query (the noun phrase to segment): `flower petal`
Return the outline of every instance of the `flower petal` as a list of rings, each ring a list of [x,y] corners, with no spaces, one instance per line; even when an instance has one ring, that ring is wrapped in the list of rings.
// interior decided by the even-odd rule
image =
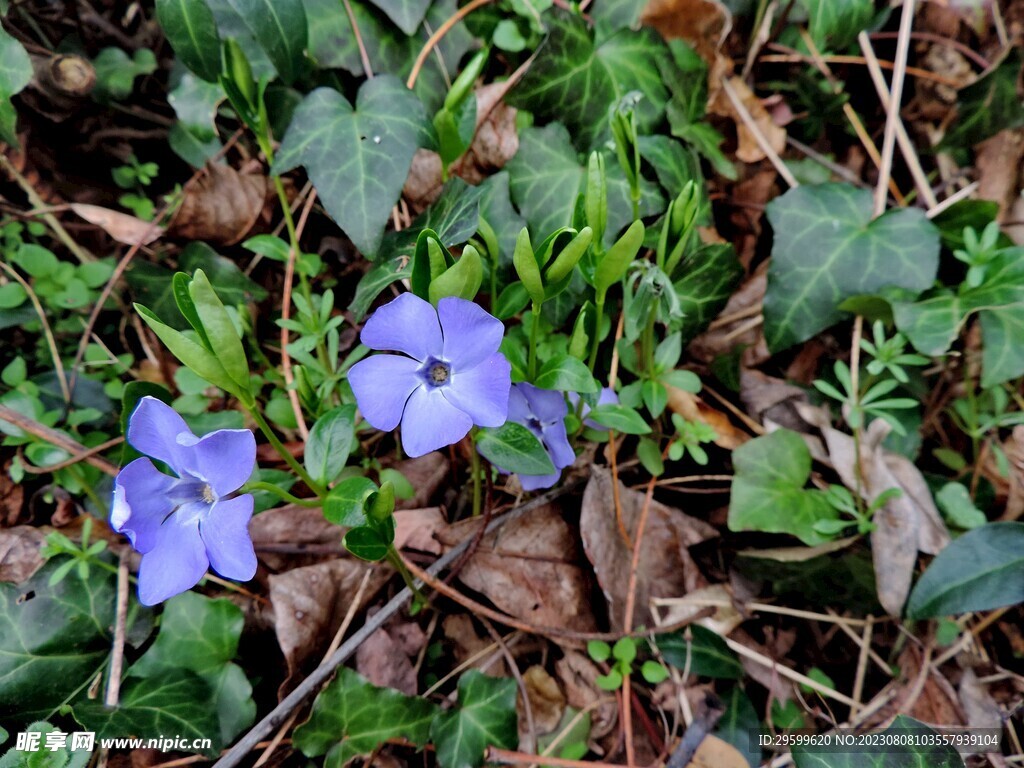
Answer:
[[[159,471],[148,458],[139,458],[126,465],[117,476],[114,485],[114,496],[110,520],[113,529],[127,536],[135,549],[144,554],[155,546],[159,527],[168,514],[173,510],[175,504],[167,495],[171,487],[176,483],[176,479]]]
[[[358,362],[349,370],[348,379],[363,417],[374,427],[383,431],[389,431],[398,426],[407,402],[413,391],[424,383],[418,373],[421,364],[410,358],[394,355],[376,355]]]
[[[576,456],[568,439],[564,421],[560,419],[552,424],[545,425],[542,430],[542,439],[556,468],[561,469],[574,463]]]
[[[555,484],[561,478],[561,470],[555,473],[548,475],[527,475],[519,474],[518,477],[521,486],[524,491],[531,491],[549,488]]]
[[[248,581],[255,575],[257,563],[253,545],[247,528],[253,513],[254,500],[252,495],[246,494],[241,496],[214,504],[210,511],[201,518],[199,529],[211,565],[222,576],[241,581]]]
[[[142,398],[130,417],[127,433],[127,441],[138,451],[167,464],[180,476],[188,463],[189,455],[187,447],[197,440],[184,421],[171,407],[155,397],[147,396]]]
[[[206,572],[209,563],[196,519],[191,515],[175,514],[158,528],[153,548],[143,556],[140,566],[138,581],[138,594],[140,603],[149,606],[155,605],[189,589],[196,585]]]
[[[361,342],[372,349],[402,352],[422,362],[429,357],[440,357],[443,349],[443,340],[437,314],[430,303],[411,293],[405,293],[380,308],[366,321],[360,336]]]
[[[522,391],[522,384],[516,384],[511,386],[509,394],[507,420],[526,425],[530,423],[534,418],[529,403]]]
[[[223,429],[207,434],[187,449],[192,454],[188,457],[191,464],[186,469],[209,483],[217,496],[223,496],[236,490],[244,484],[251,476],[256,459],[256,443],[253,433],[247,429]]]
[[[430,388],[424,387],[414,391],[408,401],[402,421],[402,445],[406,453],[411,457],[418,457],[461,440],[469,431],[472,426],[472,420],[467,414],[450,404],[443,395],[440,388]]]
[[[511,380],[510,375],[511,365],[501,353],[495,353],[480,364],[467,370],[457,370],[453,367],[451,382],[440,390],[449,403],[470,416],[475,425],[489,427],[499,427],[508,419]]]
[[[504,327],[501,321],[495,318],[473,302],[454,297],[448,297],[440,300],[437,308],[444,339],[443,346],[443,359],[451,363],[454,371],[458,372],[475,366],[483,362],[498,351],[503,337]]]
[[[543,390],[525,382],[518,385],[521,389],[527,401],[534,416],[541,422],[555,422],[563,420],[568,412],[564,393],[553,390]]]

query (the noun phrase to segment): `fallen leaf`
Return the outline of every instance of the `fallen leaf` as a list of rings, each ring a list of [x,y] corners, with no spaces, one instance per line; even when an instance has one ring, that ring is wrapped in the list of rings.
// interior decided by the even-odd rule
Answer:
[[[729,450],[733,450],[749,440],[749,435],[733,425],[726,414],[710,406],[699,396],[667,384],[668,408],[690,422],[699,422],[711,427],[715,432],[714,444]]]
[[[1012,204],[1019,196],[1018,194],[1022,163],[1024,159],[1024,129],[1002,131],[977,145],[975,157],[979,186],[977,192],[978,199],[993,200],[999,204],[998,221],[1009,221],[1007,214]]]
[[[276,637],[287,664],[288,674],[278,691],[279,698],[284,698],[312,668],[318,665],[349,609],[367,569],[372,569],[372,575],[363,595],[361,606],[365,604],[390,577],[391,571],[386,566],[372,565],[352,559],[335,559],[323,563],[294,569],[269,577],[269,598],[272,606]]]
[[[690,344],[688,350],[691,357],[708,364],[717,358],[732,353],[737,347],[742,347],[741,366],[753,368],[771,357],[764,338],[761,306],[767,285],[767,262],[765,262],[735,291],[716,320],[712,322],[707,331],[695,338]]]
[[[614,696],[599,689],[595,680],[603,674],[592,660],[582,653],[572,650],[565,650],[565,655],[555,663],[555,673],[563,688],[568,705],[578,710],[586,710],[591,712],[591,739],[596,740],[604,737],[615,729],[618,719],[618,709]]]
[[[184,187],[182,201],[167,229],[168,236],[190,240],[202,240],[217,244],[232,245],[242,240],[254,226],[263,210],[269,187],[267,178],[260,174],[242,174],[223,163],[207,163],[204,173]]]
[[[1003,450],[1010,467],[1010,476],[1006,482],[1008,486],[1006,507],[1001,520],[1018,520],[1024,513],[1024,425],[1019,425],[1014,428],[1010,438],[1003,443]],[[999,476],[997,468],[992,474]]]
[[[718,535],[717,531],[707,523],[652,499],[641,545],[636,581],[634,626],[652,625],[653,617],[649,603],[652,597],[679,597],[706,585],[688,551],[689,547]],[[611,473],[595,465],[583,496],[580,527],[584,548],[608,603],[609,618],[613,631],[622,631],[632,559],[632,545],[624,541],[617,522]],[[618,490],[622,523],[631,536],[635,534],[646,495],[628,488],[620,482]]]
[[[687,768],[750,768],[746,757],[736,748],[713,734],[709,734],[704,737]]]
[[[298,566],[314,564],[343,553],[341,542],[344,529],[325,520],[320,508],[312,508],[295,505],[289,505],[268,510],[256,515],[250,524],[250,534],[259,558],[272,570],[281,571]],[[276,552],[283,547],[287,547],[288,551]]]
[[[24,508],[24,485],[11,481],[9,473],[11,463],[9,460],[0,471],[0,527],[16,525],[21,518]]]
[[[694,622],[722,636],[726,636],[742,623],[743,618],[733,605],[733,597],[726,584],[713,584],[690,592],[685,597],[658,601],[658,607],[661,612],[655,615],[656,626],[669,626],[681,624],[697,617]],[[711,615],[703,615],[709,610],[709,606],[713,608]]]
[[[439,506],[430,508],[402,510],[396,511],[394,516],[396,523],[395,546],[399,549],[411,549],[438,555],[442,553],[442,546],[437,536],[449,526]]]
[[[872,724],[880,723],[898,713],[907,714],[925,723],[940,724],[947,727],[963,725],[966,721],[960,707],[957,692],[949,682],[935,667],[930,665],[922,682],[922,651],[916,644],[908,644],[897,660],[900,673],[897,684],[897,695],[888,706],[879,711]]]
[[[164,229],[153,222],[145,221],[133,216],[100,206],[81,203],[70,203],[69,208],[82,218],[104,230],[112,238],[121,243],[133,246],[138,245],[149,245],[164,235]]]
[[[451,651],[459,664],[468,664],[470,668],[479,669],[489,676],[500,677],[508,677],[509,673],[502,653],[489,638],[485,638],[476,630],[472,618],[465,614],[452,614],[445,617],[442,623],[442,630],[448,642],[447,646]]]
[[[963,673],[958,688],[960,703],[965,713],[968,727],[974,728],[999,731],[1003,724],[1003,714],[998,703],[994,699],[987,686],[981,682],[972,668],[966,668]]]
[[[756,421],[763,424],[767,420],[793,431],[800,431],[805,428],[804,423],[794,407],[795,403],[808,401],[806,391],[783,380],[769,376],[757,370],[740,367],[740,399],[749,415]]]
[[[46,561],[40,553],[40,548],[45,538],[45,532],[37,527],[23,525],[10,528],[0,529],[0,582],[20,583],[31,577]]]
[[[379,687],[389,687],[411,696],[416,695],[418,686],[416,672],[407,649],[402,647],[392,636],[390,631],[380,627],[368,637],[359,647],[356,654],[356,670],[373,684]]]
[[[715,0],[650,0],[639,17],[642,23],[655,29],[667,40],[681,39],[691,44],[702,57],[709,61],[715,59],[715,53],[721,45],[731,26],[732,20],[730,10],[722,3]]]
[[[485,595],[502,610],[533,625],[564,628],[577,631],[594,631],[596,623],[590,609],[588,579],[578,562],[576,542],[571,529],[554,505],[546,505],[530,511],[483,537],[473,556],[458,573],[459,580],[468,587]],[[476,521],[471,525],[458,526],[444,535],[444,544],[452,545],[476,528]]]
[[[553,732],[559,725],[562,720],[566,705],[566,698],[555,679],[541,666],[533,665],[522,674],[525,689],[528,696],[534,724],[537,736]],[[517,712],[519,716],[520,740],[529,735],[526,731],[528,726],[521,690],[517,697]]]
[[[413,509],[429,507],[437,491],[449,477],[450,463],[443,453],[436,451],[420,457],[408,459],[387,465],[389,468],[399,471],[411,484],[416,494],[412,498],[398,501],[396,509]]]
[[[774,122],[771,115],[762,102],[741,77],[733,76],[728,81],[737,98],[747,110],[753,122],[764,138],[770,148],[780,155],[786,148],[786,130]],[[735,122],[737,131],[737,143],[736,158],[745,163],[756,163],[765,159],[766,155],[748,124],[743,119],[723,88],[719,88],[709,99],[709,113],[731,119]]]

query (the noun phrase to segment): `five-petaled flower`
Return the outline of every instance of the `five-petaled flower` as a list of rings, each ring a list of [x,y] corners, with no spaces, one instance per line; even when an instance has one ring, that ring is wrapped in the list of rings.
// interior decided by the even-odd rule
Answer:
[[[509,398],[508,419],[527,427],[542,443],[557,471],[547,475],[518,475],[523,490],[528,491],[549,488],[559,479],[563,468],[571,465],[575,460],[575,454],[568,439],[564,420],[568,412],[564,393],[559,391],[543,390],[527,383],[519,383],[512,386]]]
[[[177,476],[161,473],[149,458],[139,458],[126,465],[116,478],[111,523],[114,530],[125,534],[142,557],[138,578],[139,600],[143,605],[155,605],[196,585],[210,566],[227,578],[245,581],[252,579],[258,566],[247,527],[253,512],[253,498],[250,494],[230,496],[250,478],[255,462],[256,443],[252,431],[221,429],[198,439],[174,410],[154,397],[143,397],[130,417],[126,440],[139,451],[166,464]]]
[[[504,331],[502,323],[471,301],[450,297],[441,299],[436,311],[429,302],[407,292],[377,310],[367,321],[361,333],[361,342],[373,350],[389,350],[404,353],[377,355],[361,361],[350,369],[348,378],[363,416],[376,429],[391,431],[401,423],[403,448],[409,456],[417,457],[461,440],[473,426],[496,427],[506,423],[511,382],[509,361],[498,351]]]

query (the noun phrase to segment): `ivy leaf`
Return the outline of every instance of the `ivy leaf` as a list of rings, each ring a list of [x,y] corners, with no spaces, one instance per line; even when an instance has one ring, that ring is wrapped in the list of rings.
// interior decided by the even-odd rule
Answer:
[[[373,4],[383,11],[392,22],[407,35],[413,35],[421,24],[432,0],[372,0]]]
[[[223,89],[217,84],[204,80],[188,71],[182,71],[182,75],[178,83],[168,94],[168,102],[174,109],[180,124],[201,143],[216,139],[217,134],[215,120],[219,105],[226,98]]]
[[[239,268],[235,262],[220,255],[210,246],[200,241],[194,241],[185,246],[179,257],[179,266],[182,272],[194,273],[199,270],[203,271],[225,305],[232,306],[246,306],[252,303],[264,300],[267,296],[267,290],[252,280]]]
[[[121,689],[119,703],[116,708],[108,708],[102,701],[83,697],[72,705],[72,713],[76,721],[88,730],[95,731],[99,739],[123,737],[127,734],[154,735],[174,734],[178,737],[193,740],[210,738],[212,745],[205,753],[211,756],[218,754],[221,744],[216,702],[211,688],[201,677],[190,671],[179,669],[171,669],[146,678],[127,678]]]
[[[437,712],[437,705],[420,698],[406,696],[393,689],[375,687],[353,670],[342,666],[337,677],[316,697],[309,719],[293,731],[294,745],[309,758],[328,753],[324,768],[341,768],[354,756],[370,754],[378,745],[391,738],[404,738],[418,746],[425,745],[429,737],[431,723]]]
[[[308,41],[308,29],[304,7],[301,0],[227,0],[235,12],[243,21],[255,40],[266,54],[283,81],[290,85],[305,71],[306,63],[304,51]]]
[[[412,272],[411,261],[405,256],[399,256],[375,265],[363,275],[358,284],[354,295],[349,307],[358,322],[365,316],[373,302],[388,286],[397,281],[411,277]]]
[[[800,0],[800,4],[806,8],[809,18],[808,30],[817,47],[823,51],[832,51],[848,48],[856,39],[857,35],[869,25],[874,15],[874,3],[870,0]]]
[[[872,192],[841,183],[796,187],[767,205],[767,214],[775,234],[764,305],[766,341],[774,353],[808,339],[845,317],[837,306],[850,296],[879,293],[883,288],[894,287],[920,292],[929,287],[935,278],[940,245],[938,232],[919,209],[892,210],[872,220]]]
[[[749,765],[755,768],[761,764],[761,749],[752,743],[751,734],[761,727],[761,722],[753,705],[741,688],[737,685],[732,688],[727,695],[723,696],[724,712],[718,722],[715,733],[719,738],[735,747],[744,755]]]
[[[305,467],[315,481],[325,485],[334,480],[344,467],[352,448],[355,437],[354,433],[356,405],[349,404],[336,407],[323,415],[318,419],[311,430],[305,447],[304,462]]]
[[[426,229],[432,230],[445,247],[452,247],[466,242],[476,233],[480,214],[480,204],[484,189],[467,184],[461,178],[453,178],[445,186],[437,200],[418,216],[409,227],[398,231],[387,232],[384,236],[380,250],[383,258],[412,257],[419,234]]]
[[[159,635],[151,647],[128,671],[128,677],[148,679],[180,670],[188,670],[195,673],[210,687],[214,702],[214,712],[219,714],[221,743],[228,743],[243,730],[251,725],[255,718],[256,706],[252,698],[252,688],[243,670],[233,662],[244,623],[243,611],[226,599],[212,600],[192,592],[186,592],[167,601],[162,615]]]
[[[0,29],[0,139],[15,147],[20,146],[16,132],[17,113],[10,99],[27,86],[33,75],[33,70],[29,56],[20,42],[11,36],[4,30]]]
[[[805,443],[795,432],[781,429],[745,443],[733,452],[734,475],[728,514],[728,528],[734,531],[751,530],[794,535],[810,547],[830,540],[816,531],[814,526],[818,521],[836,519],[838,515],[821,491],[804,489],[811,472],[811,455]]]
[[[568,126],[578,148],[584,151],[596,148],[608,134],[607,112],[610,106],[631,91],[640,91],[644,97],[637,106],[638,127],[642,133],[649,133],[661,118],[668,96],[658,65],[659,57],[667,55],[667,48],[652,29],[632,30],[623,28],[597,43],[582,16],[555,9],[546,14],[548,34],[537,50],[535,61],[505,99],[512,105],[527,110],[543,120],[561,120]]]
[[[221,70],[221,43],[213,13],[204,0],[156,0],[156,13],[161,27],[180,61],[204,81],[215,83]]]
[[[725,306],[743,276],[744,271],[731,244],[712,243],[693,249],[688,249],[675,272],[684,276],[673,284],[679,300],[682,316],[672,327],[682,332],[682,342],[686,344],[704,330]]]
[[[907,617],[917,619],[989,610],[1024,601],[1024,522],[995,522],[968,531],[944,548],[932,562],[913,589],[907,608]]]
[[[493,464],[509,472],[527,475],[549,475],[557,471],[552,462],[550,456],[536,436],[525,426],[509,421],[499,428],[482,428],[475,444],[479,452]]]
[[[668,663],[681,670],[687,668],[687,660],[690,674],[714,678],[739,680],[743,678],[744,672],[738,657],[728,646],[720,635],[700,625],[692,625],[689,629],[691,639],[687,640],[683,631],[679,631],[660,636],[657,641],[658,646]]]
[[[380,75],[364,83],[359,90],[355,110],[340,93],[328,88],[319,88],[308,94],[296,111],[274,165],[274,173],[285,173],[299,165],[305,166],[326,208],[361,252],[370,257],[376,257],[391,209],[400,196],[424,122],[423,108],[418,99],[393,76]]]
[[[834,744],[826,746],[792,746],[792,754],[796,768],[963,768],[964,762],[957,750],[952,746],[944,744],[935,739],[935,731],[923,723],[905,715],[898,715],[887,729],[881,733],[877,744],[869,744],[840,749]]]
[[[957,105],[957,119],[951,125],[942,142],[942,146],[968,148],[994,135],[1002,130],[1024,126],[1024,105],[1017,92],[1017,82],[1020,76],[1024,55],[1018,47],[1010,46],[1001,62],[977,80],[959,91]]]
[[[486,748],[490,746],[509,749],[517,744],[516,682],[509,678],[495,678],[487,676],[477,670],[470,670],[462,675],[458,683],[459,699],[458,708],[437,715],[429,733],[436,746],[439,768],[479,768],[483,763]]]
[[[531,233],[538,242],[555,230],[572,223],[576,199],[585,181],[586,169],[580,162],[565,125],[553,123],[541,128],[530,128],[520,134],[519,150],[508,166],[512,200],[526,219]],[[613,242],[621,230],[633,220],[628,184],[616,160],[610,159],[606,164],[608,204],[607,244]],[[653,216],[664,210],[664,199],[656,186],[645,179],[641,182],[640,216]]]

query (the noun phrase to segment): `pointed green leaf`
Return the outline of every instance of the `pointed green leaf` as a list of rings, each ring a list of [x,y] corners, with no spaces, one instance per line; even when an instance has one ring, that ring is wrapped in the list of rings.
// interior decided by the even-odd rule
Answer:
[[[981,77],[958,92],[957,107],[957,119],[952,122],[942,141],[942,146],[969,148],[1005,129],[1015,128],[1024,125],[1024,104],[1016,91],[1024,57],[1019,47],[1008,46],[1004,58]]]
[[[594,279],[594,285],[599,297],[611,287],[621,280],[636,257],[643,242],[645,232],[645,228],[642,222],[638,220],[633,222],[623,235],[610,247],[596,267]]]
[[[800,0],[800,4],[806,8],[809,19],[808,30],[817,47],[822,51],[834,51],[847,48],[856,40],[858,33],[867,28],[874,15],[874,3],[870,0]]]
[[[156,12],[161,27],[179,59],[193,72],[205,81],[215,83],[221,69],[221,43],[214,16],[205,0],[156,0]]]
[[[135,304],[135,309],[150,328],[177,359],[204,379],[232,394],[242,394],[237,385],[225,370],[219,359],[200,344],[166,325],[147,308],[139,304]]]
[[[435,307],[442,298],[453,297],[471,300],[475,297],[480,288],[483,278],[483,265],[478,251],[471,245],[466,245],[461,255],[450,268],[431,281],[429,289],[429,300]]]
[[[652,430],[636,410],[618,404],[610,403],[611,404],[598,405],[586,414],[586,419],[597,423],[608,428],[624,434],[647,434]]]
[[[523,425],[510,421],[498,428],[485,428],[481,430],[476,442],[476,446],[480,453],[494,465],[508,472],[529,475],[544,475],[553,474],[556,470],[547,451],[534,434]]]
[[[379,562],[387,556],[389,542],[383,537],[378,529],[369,525],[363,525],[350,529],[343,538],[343,544],[348,551],[356,557],[369,562]]]
[[[336,407],[323,415],[318,419],[311,430],[305,447],[304,462],[305,467],[314,480],[326,486],[334,480],[344,467],[355,441],[354,427],[356,406],[349,404]]]
[[[273,64],[282,80],[289,85],[302,75],[306,67],[305,50],[308,40],[308,29],[304,6],[300,0],[226,0],[243,21],[256,41]]]
[[[373,4],[383,11],[392,22],[407,35],[413,35],[422,22],[427,10],[430,6],[430,0],[371,0]]]
[[[366,523],[364,508],[365,501],[369,495],[377,491],[377,487],[375,483],[366,477],[358,476],[344,479],[330,490],[324,502],[323,511],[324,516],[328,521],[342,526],[355,527]]]
[[[364,83],[359,91],[355,110],[339,92],[321,87],[308,94],[297,110],[283,141],[273,169],[275,173],[283,173],[299,165],[304,165],[326,208],[361,252],[370,257],[376,257],[391,209],[400,196],[424,122],[423,109],[418,99],[393,76],[380,75]]]
[[[877,293],[890,286],[920,292],[932,285],[938,265],[939,239],[938,231],[918,209],[894,209],[872,221],[872,193],[843,183],[796,187],[767,205],[767,214],[775,233],[764,305],[766,340],[771,351],[780,351],[808,339],[845,317],[837,306],[852,295]]]
[[[534,385],[541,389],[588,393],[599,391],[599,386],[586,365],[580,360],[568,355],[557,355],[542,366],[535,380]]]
[[[235,383],[237,391],[248,391],[251,383],[249,368],[242,342],[234,325],[221,300],[214,290],[205,273],[200,269],[195,272],[189,287],[189,293],[201,323],[202,329],[211,350],[231,380]]]
[[[462,675],[458,683],[459,699],[457,708],[438,714],[431,727],[430,734],[435,744],[439,768],[478,768],[483,764],[485,750],[490,746],[509,749],[517,745],[516,682],[509,678],[495,678],[487,676],[477,670],[470,670]]]
[[[678,669],[684,669],[688,667],[690,674],[721,679],[742,679],[744,675],[743,667],[736,653],[731,650],[720,635],[700,625],[691,625],[688,630],[691,636],[688,641],[684,630],[661,635],[657,639],[657,645],[667,662]]]

